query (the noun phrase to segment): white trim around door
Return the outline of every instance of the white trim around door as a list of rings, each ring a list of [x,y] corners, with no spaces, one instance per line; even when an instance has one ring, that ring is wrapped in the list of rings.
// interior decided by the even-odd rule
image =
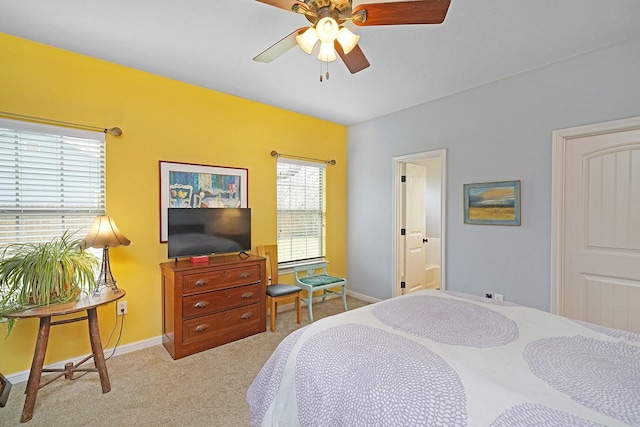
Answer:
[[[392,214],[392,252],[393,272],[392,295],[397,296],[401,294],[399,290],[402,277],[402,253],[404,250],[401,239],[399,239],[399,232],[402,226],[403,201],[401,185],[402,167],[404,163],[418,162],[429,159],[440,159],[441,167],[441,221],[440,262],[440,289],[446,289],[446,217],[447,186],[446,179],[447,175],[446,168],[446,149],[440,149],[431,151],[393,157],[394,184],[392,194],[393,211]]]

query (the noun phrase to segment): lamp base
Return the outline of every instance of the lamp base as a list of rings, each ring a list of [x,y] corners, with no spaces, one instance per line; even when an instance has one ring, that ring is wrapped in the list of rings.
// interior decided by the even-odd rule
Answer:
[[[119,287],[118,288],[114,282],[112,285],[106,285],[103,283],[101,284],[96,284],[96,286],[94,290],[92,295],[95,297],[99,297],[100,295],[104,295],[108,288],[113,294],[118,294],[122,292]]]
[[[117,286],[115,282],[108,284],[98,281],[96,284],[96,286],[92,295],[94,296],[98,296],[105,295],[108,289],[113,293],[116,294],[121,292],[121,291]]]
[[[110,265],[108,247],[104,247],[100,274],[96,284],[93,295],[96,296],[102,295],[102,293],[107,287],[111,289],[112,293],[121,293],[120,289],[117,287],[116,282],[111,272]]]

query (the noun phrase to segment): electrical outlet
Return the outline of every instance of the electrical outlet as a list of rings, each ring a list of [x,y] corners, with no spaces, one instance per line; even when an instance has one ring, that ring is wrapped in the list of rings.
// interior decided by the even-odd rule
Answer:
[[[493,295],[493,299],[500,301],[504,301],[504,296],[501,294],[496,294],[498,293],[494,294]]]
[[[128,313],[128,305],[127,301],[120,301],[122,302],[117,302],[117,315],[129,314]]]

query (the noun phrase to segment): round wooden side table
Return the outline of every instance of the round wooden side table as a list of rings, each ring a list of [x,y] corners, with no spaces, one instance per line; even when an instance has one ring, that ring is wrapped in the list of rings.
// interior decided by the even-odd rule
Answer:
[[[97,307],[113,302],[125,296],[126,292],[122,289],[115,293],[109,289],[104,295],[94,296],[85,296],[70,302],[37,307],[8,314],[4,317],[18,319],[39,318],[40,322],[34,355],[27,384],[25,402],[20,422],[27,422],[32,418],[38,390],[53,381],[63,376],[68,379],[72,379],[74,371],[98,371],[103,393],[107,393],[111,389],[100,336],[97,312]],[[51,326],[76,322],[88,319],[89,335],[92,354],[76,364],[69,363],[62,369],[43,369],[43,365]],[[86,310],[86,316],[51,322],[52,317],[82,312]],[[41,377],[43,372],[60,372],[62,373],[41,385]],[[83,363],[92,358],[96,368],[76,369]]]

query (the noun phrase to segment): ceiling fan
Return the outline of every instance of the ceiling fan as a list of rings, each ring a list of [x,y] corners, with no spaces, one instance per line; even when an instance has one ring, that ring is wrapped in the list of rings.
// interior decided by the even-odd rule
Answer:
[[[371,65],[358,45],[359,37],[340,24],[349,21],[358,26],[425,24],[439,24],[444,21],[451,0],[420,0],[365,4],[352,7],[352,0],[256,0],[263,3],[304,15],[312,26],[297,29],[252,59],[259,62],[271,62],[298,44],[308,55],[312,53],[315,46],[320,42],[318,59],[323,62],[336,61],[336,52],[353,75]]]

